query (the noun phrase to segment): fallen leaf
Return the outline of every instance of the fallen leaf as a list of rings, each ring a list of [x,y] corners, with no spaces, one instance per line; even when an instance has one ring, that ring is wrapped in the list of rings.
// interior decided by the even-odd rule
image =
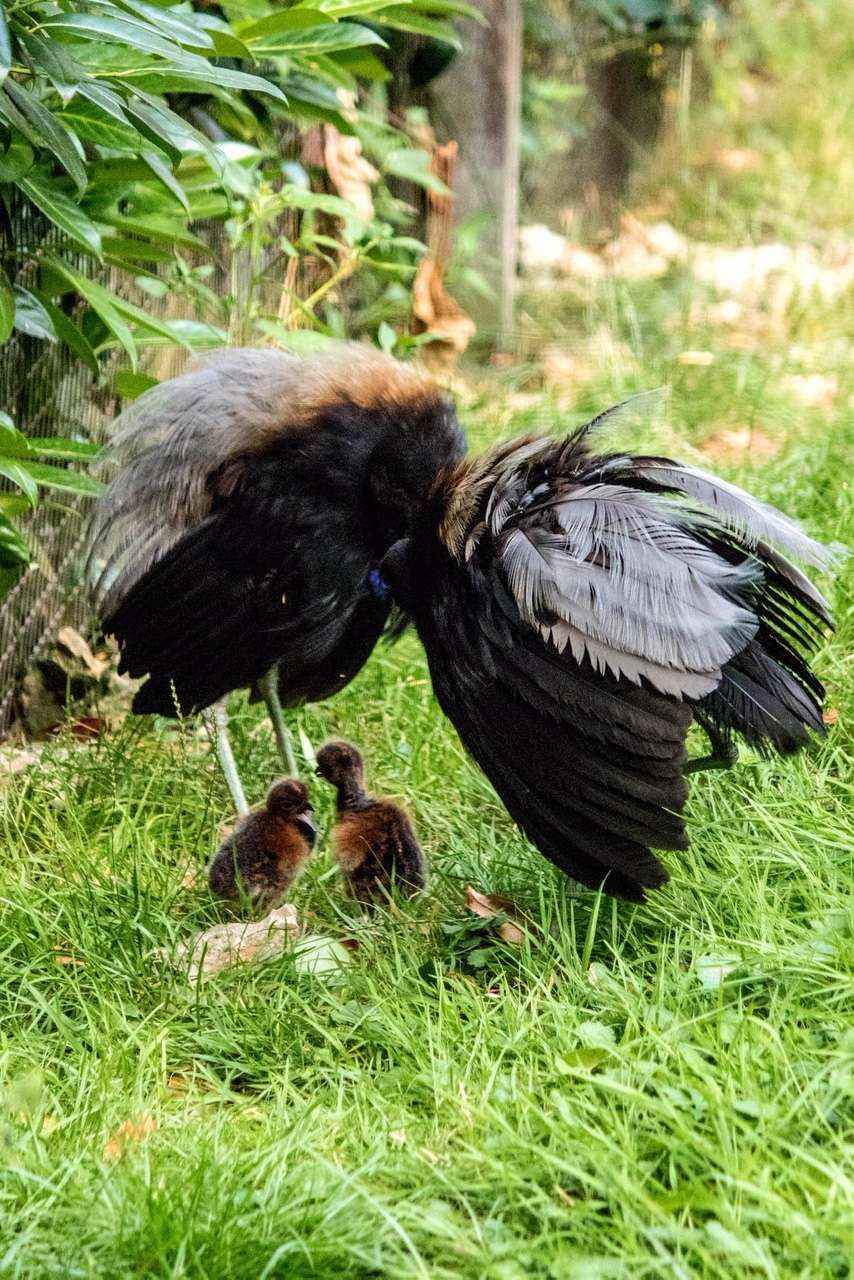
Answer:
[[[501,922],[497,929],[498,935],[506,942],[518,946],[524,939],[528,930],[517,922],[523,920],[523,914],[518,906],[511,899],[498,895],[491,895],[482,893],[468,885],[466,892],[466,902],[468,909],[481,918],[490,919],[499,916],[511,917]]]
[[[43,750],[43,744],[33,744],[26,747],[4,747],[0,752],[0,779],[13,776],[39,763],[41,751]]]
[[[169,1093],[176,1094],[183,1094],[189,1091],[190,1085],[190,1079],[184,1072],[172,1072],[168,1078],[166,1085],[166,1089]]]
[[[741,963],[741,957],[734,953],[711,953],[698,958],[695,964],[695,971],[702,986],[709,990],[716,990],[721,986],[727,976],[738,968]]]
[[[438,265],[431,255],[426,255],[420,263],[412,287],[413,332],[435,335],[434,339],[424,345],[420,350],[426,360],[448,367],[464,352],[476,330],[475,322],[445,288]]]
[[[755,170],[761,165],[762,155],[753,148],[744,147],[720,148],[715,154],[715,160],[723,168],[735,173],[742,173]]]
[[[794,374],[783,378],[782,386],[806,406],[831,409],[839,392],[839,385],[837,377],[818,374],[800,375]]]
[[[75,967],[84,968],[86,966],[84,961],[68,953],[54,948],[58,952],[55,956],[55,962],[59,965],[65,967]]]
[[[123,1122],[108,1139],[103,1149],[102,1158],[107,1163],[114,1163],[120,1159],[129,1146],[141,1143],[149,1138],[157,1129],[157,1121],[148,1113],[142,1113],[136,1118]]]
[[[680,353],[677,358],[679,364],[687,366],[695,366],[702,367],[709,366],[715,362],[715,356],[713,352],[697,350],[688,350]]]
[[[838,723],[839,719],[839,711],[835,708],[828,708],[823,713],[822,719],[824,724],[829,727]]]
[[[765,460],[774,456],[779,452],[780,444],[760,429],[743,426],[718,431],[704,440],[699,447],[713,458],[727,460],[737,460],[747,455],[758,460]]]
[[[91,740],[109,731],[109,726],[106,720],[99,717],[82,716],[69,721],[58,722],[48,727],[47,732],[53,736],[58,736],[67,731],[76,739],[82,741]]]
[[[294,950],[296,972],[318,976],[327,976],[340,971],[350,961],[350,953],[339,940],[329,937],[318,935],[305,938],[298,943]]]
[[[298,937],[300,932],[296,909],[289,903],[272,910],[263,920],[249,922],[233,921],[216,925],[189,939],[178,944],[174,949],[160,948],[153,954],[158,958],[172,962],[177,968],[186,966],[188,979],[194,983],[200,976],[206,978],[237,964],[266,960],[282,953],[290,941]]]
[[[83,662],[90,674],[99,679],[109,668],[109,662],[95,656],[86,640],[72,626],[64,626],[57,632],[57,640],[70,654]]]

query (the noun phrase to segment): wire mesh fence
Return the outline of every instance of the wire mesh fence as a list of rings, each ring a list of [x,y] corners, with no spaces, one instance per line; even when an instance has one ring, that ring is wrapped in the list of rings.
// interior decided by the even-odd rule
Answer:
[[[20,529],[33,555],[29,567],[0,603],[0,738],[6,734],[18,713],[18,691],[25,672],[52,643],[64,622],[83,629],[93,621],[83,574],[83,555],[91,498],[45,494],[36,509],[20,518]],[[0,348],[0,407],[27,437],[78,437],[101,444],[108,443],[110,425],[123,404],[112,388],[117,359],[106,358],[97,377],[65,344],[17,332]],[[228,332],[230,316],[225,300],[235,292],[235,310],[247,300],[242,296],[255,287],[274,314],[285,284],[270,278],[253,282],[240,252],[234,255],[221,221],[194,225],[194,231],[208,246],[196,256],[212,263],[213,271],[207,282],[212,296],[220,300],[216,313],[202,314],[197,300],[173,290],[158,298],[137,288],[132,276],[109,269],[94,272],[91,260],[74,254],[61,236],[31,205],[12,207],[5,233],[13,238],[18,259],[26,263],[14,283],[26,289],[38,269],[40,251],[61,248],[63,258],[79,272],[95,276],[100,282],[162,320],[201,319]],[[192,356],[181,346],[141,346],[143,367],[160,379],[178,374]],[[297,274],[292,273],[287,286],[300,296],[316,285],[318,263],[301,257]],[[296,236],[296,210],[283,213],[280,230],[289,237]],[[298,144],[293,140],[283,140],[283,154],[294,154]],[[0,489],[12,487],[0,478]]]
[[[16,692],[23,672],[54,635],[64,619],[80,624],[86,615],[78,571],[87,500],[69,495],[46,495],[37,508],[21,518],[21,529],[31,551],[31,564],[0,604],[0,734],[5,733],[16,712]],[[107,380],[99,379],[64,345],[18,331],[0,349],[0,407],[28,437],[75,436],[101,442],[116,405]],[[60,237],[31,206],[23,204],[11,211],[10,230],[21,258],[27,262],[15,282],[25,289],[37,269],[33,251],[57,246]],[[74,263],[77,270],[86,270],[85,259]]]

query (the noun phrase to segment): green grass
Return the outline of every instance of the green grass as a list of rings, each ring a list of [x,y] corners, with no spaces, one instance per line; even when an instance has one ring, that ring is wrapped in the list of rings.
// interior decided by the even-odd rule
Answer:
[[[6,784],[0,794],[0,1135],[0,1277],[229,1277],[348,1277],[597,1280],[601,1278],[850,1277],[854,1253],[854,928],[851,727],[854,722],[854,615],[848,570],[831,586],[840,628],[815,660],[839,719],[826,740],[795,761],[760,762],[745,752],[735,771],[695,778],[688,812],[692,851],[668,857],[672,882],[641,908],[606,900],[565,880],[524,842],[436,709],[416,640],[380,651],[353,686],[331,704],[304,709],[297,721],[313,741],[341,733],[365,747],[371,784],[411,806],[434,870],[430,891],[418,902],[363,920],[345,902],[324,841],[294,900],[310,933],[359,940],[347,966],[322,978],[303,971],[293,955],[223,974],[196,989],[150,954],[218,919],[207,892],[186,886],[187,870],[202,873],[230,804],[197,728],[129,722],[94,746],[49,745],[36,768]],[[604,287],[584,314],[552,299],[526,299],[556,339],[606,325],[630,354],[594,365],[569,410],[558,396],[519,401],[530,369],[481,384],[464,408],[475,444],[534,427],[561,430],[620,394],[668,380],[674,388],[666,423],[621,435],[687,454],[717,427],[751,423],[781,446],[773,460],[720,468],[804,520],[815,535],[854,543],[854,414],[845,399],[847,307],[812,304],[747,352],[691,317],[696,286],[677,272],[659,283]],[[515,896],[539,926],[529,944],[511,947],[465,909],[466,884]],[[271,736],[254,707],[234,699],[236,750],[253,800],[278,771]],[[805,409],[783,383],[789,371],[835,373],[842,385],[831,410]],[[103,1148],[123,1123],[147,1116],[158,1126],[113,1163]],[[716,361],[703,369],[677,364],[679,350],[711,349]],[[329,795],[316,784],[321,834],[331,818]]]

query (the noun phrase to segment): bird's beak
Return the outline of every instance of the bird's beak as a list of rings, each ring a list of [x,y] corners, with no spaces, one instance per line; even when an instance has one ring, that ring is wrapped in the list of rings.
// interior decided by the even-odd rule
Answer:
[[[313,810],[307,810],[298,816],[297,822],[300,827],[306,832],[309,837],[313,839],[316,834],[317,828],[313,816]]]

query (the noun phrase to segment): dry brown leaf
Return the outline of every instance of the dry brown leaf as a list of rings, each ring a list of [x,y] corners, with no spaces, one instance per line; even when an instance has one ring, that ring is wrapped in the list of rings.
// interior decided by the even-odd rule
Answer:
[[[413,283],[412,296],[413,332],[418,333],[430,332],[437,335],[435,340],[424,345],[420,351],[426,363],[447,368],[454,364],[458,356],[464,352],[477,328],[471,317],[446,290],[435,261],[428,255],[420,263]]]
[[[762,158],[760,153],[752,148],[744,147],[720,148],[715,154],[715,160],[722,167],[734,173],[742,173],[756,170],[761,164]]]
[[[105,674],[109,667],[110,663],[95,656],[86,640],[72,626],[64,626],[57,632],[57,641],[73,656],[82,661],[91,675],[98,679]]]
[[[374,219],[374,206],[371,186],[379,180],[379,171],[362,155],[362,144],[358,137],[341,134],[333,125],[325,125],[324,130],[324,160],[330,178],[339,196],[351,202],[354,206],[359,217],[368,223]]]
[[[5,744],[0,751],[0,780],[11,777],[39,763],[40,757],[44,744],[31,744],[25,747],[12,747]]]
[[[84,961],[64,951],[61,951],[55,948],[57,952],[55,959],[56,964],[63,967],[73,967],[84,968],[86,966]]]
[[[758,460],[768,460],[779,452],[780,444],[760,429],[743,426],[738,428],[723,429],[710,436],[700,444],[701,450],[716,459],[736,461],[746,455]]]
[[[189,980],[194,983],[199,976],[208,977],[237,964],[265,960],[282,953],[290,941],[299,937],[300,931],[296,909],[292,904],[284,904],[269,913],[263,920],[250,922],[234,921],[216,925],[186,941],[179,943],[174,952],[161,948],[154,953],[158,958],[170,961],[178,967],[186,967]]]
[[[713,352],[697,350],[689,350],[679,353],[677,359],[679,364],[687,366],[695,366],[702,367],[709,366],[715,362],[715,356]]]
[[[831,409],[840,390],[837,377],[818,374],[799,375],[795,374],[784,378],[782,384],[784,389],[792,394],[806,406]]]
[[[512,917],[502,922],[497,931],[503,941],[518,946],[526,937],[526,929],[516,922],[522,920],[523,916],[518,906],[511,899],[498,895],[484,894],[468,885],[466,892],[466,902],[468,909],[481,918],[490,919],[500,915]]]
[[[109,732],[109,725],[107,721],[99,717],[87,716],[81,716],[69,721],[58,722],[48,727],[47,732],[53,736],[58,736],[67,731],[78,741],[90,741],[105,733]]]
[[[114,1163],[120,1159],[128,1147],[141,1143],[149,1138],[157,1129],[157,1121],[148,1113],[141,1113],[140,1115],[121,1124],[108,1139],[103,1149],[102,1158],[107,1163]]]
[[[827,708],[823,713],[822,719],[824,724],[829,727],[837,724],[839,720],[839,711],[835,708]]]

